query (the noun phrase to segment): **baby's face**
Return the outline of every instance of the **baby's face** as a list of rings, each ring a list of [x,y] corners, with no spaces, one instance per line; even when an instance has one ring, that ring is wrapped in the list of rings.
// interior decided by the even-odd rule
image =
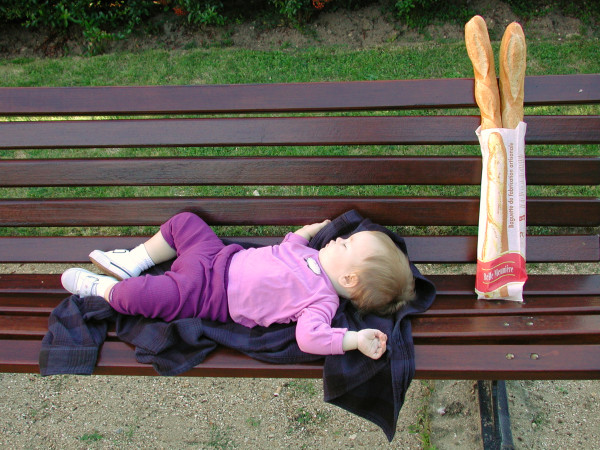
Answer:
[[[354,271],[362,265],[364,259],[378,252],[384,252],[382,244],[372,232],[366,231],[354,234],[346,239],[340,238],[331,241],[319,251],[319,259],[323,267],[331,278],[336,278],[340,275],[344,275]]]

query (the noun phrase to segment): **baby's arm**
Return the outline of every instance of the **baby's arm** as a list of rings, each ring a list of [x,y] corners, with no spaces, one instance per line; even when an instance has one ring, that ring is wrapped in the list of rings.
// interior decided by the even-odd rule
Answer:
[[[303,237],[307,240],[309,240],[315,236],[321,229],[331,222],[329,219],[320,223],[316,223],[308,225],[306,225],[298,230],[294,232],[294,233],[299,235]]]
[[[296,338],[298,345],[303,352],[322,355],[330,355],[341,354],[350,350],[358,350],[373,359],[378,359],[386,352],[387,335],[379,330],[375,329],[363,329],[359,331],[349,331],[345,328],[332,328],[330,324],[333,316],[339,305],[336,296],[335,301],[324,301],[310,306],[304,309],[298,318],[296,330]]]
[[[375,329],[363,329],[357,332],[353,331],[347,331],[343,339],[343,350],[345,351],[358,349],[360,351],[365,355],[373,359],[378,359],[386,352],[386,347],[387,335],[379,330]]]

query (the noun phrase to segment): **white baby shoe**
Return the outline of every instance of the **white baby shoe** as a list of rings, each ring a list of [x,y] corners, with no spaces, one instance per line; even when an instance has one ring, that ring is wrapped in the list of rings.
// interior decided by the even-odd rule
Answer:
[[[130,250],[120,249],[105,252],[100,250],[94,250],[89,255],[91,262],[104,272],[120,280],[126,279],[140,275],[143,269],[141,265],[137,261]]]
[[[114,278],[96,274],[81,268],[71,268],[64,272],[61,277],[62,286],[68,291],[81,297],[96,296],[103,296],[106,289],[107,288],[118,281]]]

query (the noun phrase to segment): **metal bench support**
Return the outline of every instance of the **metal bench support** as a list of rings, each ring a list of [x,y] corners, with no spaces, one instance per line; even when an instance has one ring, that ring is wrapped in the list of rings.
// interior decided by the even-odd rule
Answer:
[[[484,450],[509,450],[514,449],[510,420],[506,387],[505,381],[501,380],[479,380],[478,384],[481,427]]]

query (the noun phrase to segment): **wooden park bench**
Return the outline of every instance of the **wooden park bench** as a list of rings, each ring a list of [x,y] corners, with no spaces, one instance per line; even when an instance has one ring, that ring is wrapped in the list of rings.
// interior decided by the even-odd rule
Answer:
[[[0,149],[4,158],[0,159],[0,265],[0,372],[38,372],[38,354],[50,311],[68,294],[60,285],[60,273],[44,273],[47,264],[81,265],[92,249],[132,248],[155,231],[157,226],[176,213],[194,207],[210,225],[258,243],[276,243],[289,228],[334,217],[350,209],[405,234],[410,256],[437,286],[437,298],[430,310],[412,319],[417,378],[492,380],[521,379],[600,379],[600,298],[599,251],[600,199],[571,187],[567,197],[553,187],[546,193],[542,186],[590,186],[595,193],[600,183],[600,151],[591,156],[578,156],[578,145],[600,145],[600,115],[578,115],[568,105],[600,104],[600,74],[526,77],[527,148],[552,147],[554,156],[528,156],[526,173],[531,190],[527,202],[527,261],[543,272],[544,265],[588,263],[585,273],[530,273],[522,303],[476,300],[474,285],[481,162],[475,130],[480,121],[473,97],[473,79],[449,79],[210,86],[0,88]],[[223,347],[185,375],[251,377],[322,377],[322,363],[270,366]],[[135,362],[133,349],[110,334],[98,361],[96,374],[152,375],[153,367]],[[503,385],[493,382],[491,396],[495,403],[497,389]]]

